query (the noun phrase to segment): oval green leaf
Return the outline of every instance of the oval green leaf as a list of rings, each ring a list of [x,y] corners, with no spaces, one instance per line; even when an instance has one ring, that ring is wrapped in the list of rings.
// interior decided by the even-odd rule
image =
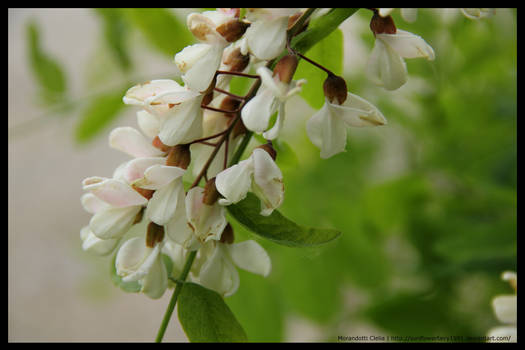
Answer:
[[[246,342],[247,338],[246,333],[222,298],[218,293],[194,283],[185,283],[179,296],[178,305],[178,317],[183,329],[191,342]]]
[[[260,236],[282,245],[294,247],[308,247],[315,246],[329,242],[340,236],[341,232],[337,230],[328,228],[316,228],[299,225],[282,215],[279,211],[275,210],[268,216],[264,216],[260,215],[260,201],[253,193],[248,193],[247,197],[243,200],[236,204],[229,205],[227,208],[229,213],[241,224],[250,231]]]

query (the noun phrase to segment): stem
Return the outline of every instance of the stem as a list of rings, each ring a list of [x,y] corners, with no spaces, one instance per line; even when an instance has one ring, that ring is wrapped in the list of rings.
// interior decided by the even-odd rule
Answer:
[[[196,255],[198,251],[192,251],[189,255],[187,259],[182,272],[176,282],[176,286],[173,294],[167,309],[164,316],[162,323],[160,327],[155,341],[158,343],[163,341],[162,340],[165,332],[176,304],[179,295],[183,287],[185,281],[188,275]]]

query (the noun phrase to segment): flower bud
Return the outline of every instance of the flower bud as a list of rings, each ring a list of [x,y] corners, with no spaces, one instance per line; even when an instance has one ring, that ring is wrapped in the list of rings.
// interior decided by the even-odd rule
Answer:
[[[187,169],[190,163],[191,159],[191,155],[189,145],[177,145],[172,147],[167,156],[166,161],[166,166],[175,166],[183,169]]]
[[[134,184],[130,186],[137,192],[145,198],[149,200],[153,196],[154,190],[145,189],[138,187]]]
[[[245,55],[242,54],[240,48],[236,48],[228,55],[224,58],[223,63],[228,66],[230,71],[235,72],[242,72],[248,65],[250,60],[250,56],[249,54]]]
[[[226,96],[221,102],[220,106],[218,107],[222,110],[227,111],[232,111],[232,113],[236,113],[235,112],[239,107],[241,103],[241,101],[240,100],[230,96]],[[232,114],[226,113],[224,114],[228,117],[232,116],[230,115]]]
[[[234,241],[234,232],[232,227],[229,222],[227,224],[223,231],[221,235],[220,242],[221,243],[228,244],[232,244]]]
[[[156,244],[161,242],[164,238],[164,227],[160,225],[155,224],[154,222],[150,222],[147,228],[146,239],[146,246],[150,248],[154,248]]]
[[[335,99],[339,105],[342,105],[345,101],[347,97],[348,92],[347,87],[345,80],[341,77],[331,74],[330,73],[324,82],[323,86],[324,94],[328,99],[333,104]]]
[[[273,147],[271,141],[268,142],[268,143],[261,145],[255,148],[259,148],[265,150],[271,157],[275,162],[277,154],[277,153],[275,149]]]
[[[216,188],[215,182],[215,178],[211,178],[213,179],[208,180],[204,188],[204,191],[202,201],[205,204],[210,206],[216,203],[219,198],[220,195]]]
[[[225,40],[231,43],[241,38],[246,31],[250,24],[242,21],[236,20],[231,20],[217,27],[216,30]]]
[[[396,27],[393,20],[391,16],[381,17],[378,11],[374,11],[374,14],[372,18],[370,23],[370,27],[374,35],[379,34],[396,34]]]
[[[278,75],[280,81],[286,83],[290,83],[296,70],[298,64],[298,60],[296,55],[289,54],[283,57],[279,60],[275,66],[274,70],[274,76]]]
[[[166,146],[168,145],[163,144],[158,135],[153,139],[152,144],[153,146],[158,149],[164,152],[168,152],[171,148],[171,146]]]

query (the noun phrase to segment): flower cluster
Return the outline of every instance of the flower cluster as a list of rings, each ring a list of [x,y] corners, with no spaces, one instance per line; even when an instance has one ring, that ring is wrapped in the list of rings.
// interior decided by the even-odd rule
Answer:
[[[88,226],[81,229],[82,249],[100,255],[107,255],[116,251],[115,269],[122,282],[137,282],[142,292],[152,298],[159,298],[186,267],[184,261],[191,261],[189,272],[183,277],[212,289],[225,296],[235,293],[239,284],[237,267],[265,276],[271,272],[271,261],[264,249],[254,241],[235,242],[233,229],[226,217],[226,207],[241,202],[251,191],[260,201],[260,215],[268,216],[283,203],[284,195],[283,176],[275,161],[277,155],[271,143],[278,137],[285,122],[285,107],[290,98],[300,92],[305,81],[293,79],[299,60],[303,59],[318,66],[328,74],[323,86],[325,103],[306,123],[307,134],[313,144],[319,148],[321,158],[328,158],[345,150],[348,127],[368,127],[385,125],[387,121],[381,112],[368,101],[348,91],[345,80],[296,51],[290,45],[291,37],[306,28],[311,11],[298,9],[255,9],[247,8],[242,17],[240,9],[220,9],[187,15],[187,26],[198,42],[176,53],[173,60],[184,84],[168,79],[151,80],[131,87],[122,99],[125,104],[137,107],[137,129],[130,127],[118,127],[109,134],[109,146],[130,155],[130,159],[117,167],[110,178],[94,176],[84,179],[82,203],[86,211],[93,214]],[[369,61],[368,71],[373,81],[389,90],[397,89],[407,81],[407,71],[404,59],[420,57],[434,59],[434,50],[419,36],[397,29],[390,15],[391,9],[373,9],[370,27],[376,39]],[[238,96],[228,90],[232,75],[255,81],[246,96]],[[253,149],[246,159],[238,161],[252,133],[260,134],[268,142]],[[126,239],[126,233],[137,223],[143,223],[143,236]],[[404,9],[402,16],[414,21],[416,12]],[[169,272],[164,261],[167,257],[172,261]],[[194,178],[190,186],[182,179]]]

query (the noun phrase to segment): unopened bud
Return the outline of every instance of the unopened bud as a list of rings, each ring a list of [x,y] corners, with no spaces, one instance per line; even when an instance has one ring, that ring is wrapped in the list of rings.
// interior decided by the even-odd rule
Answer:
[[[273,147],[271,141],[268,142],[268,143],[261,145],[255,148],[259,148],[264,150],[271,156],[274,161],[276,160],[277,153],[275,149]]]
[[[183,169],[187,169],[190,163],[191,159],[191,155],[189,145],[177,145],[172,147],[167,156],[166,161],[166,166],[175,166]]]
[[[221,102],[220,106],[218,107],[222,110],[227,111],[232,111],[232,113],[236,113],[235,112],[239,107],[241,103],[242,102],[238,99],[230,96],[226,96]],[[232,116],[228,113],[225,113],[226,116]]]
[[[370,27],[374,35],[379,34],[396,34],[396,27],[393,20],[391,16],[381,17],[376,9],[370,23]]]
[[[242,21],[236,20],[231,20],[217,27],[216,30],[225,40],[229,42],[233,42],[241,38],[246,31],[250,24]]]
[[[290,83],[292,80],[298,64],[298,60],[296,55],[290,54],[282,57],[277,63],[273,71],[274,75],[278,75],[280,81],[286,83]]]
[[[212,205],[216,203],[219,198],[220,195],[216,188],[215,183],[215,178],[211,178],[213,179],[208,180],[206,184],[205,184],[203,197],[202,202],[207,205]]]
[[[164,152],[168,152],[171,148],[171,146],[166,146],[168,145],[163,144],[159,137],[160,136],[155,136],[155,137],[152,142],[152,145],[156,148]]]
[[[228,66],[230,71],[235,72],[242,72],[248,65],[250,60],[250,56],[249,54],[245,55],[242,54],[240,48],[236,48],[228,55],[224,58],[223,63]]]
[[[146,241],[146,246],[150,248],[154,248],[156,244],[161,242],[164,238],[164,227],[160,225],[155,224],[154,222],[150,222],[147,228]]]
[[[234,241],[234,232],[232,227],[229,222],[227,224],[223,231],[221,235],[220,242],[221,243],[228,244],[232,244]]]
[[[345,80],[341,77],[331,74],[330,73],[324,82],[323,86],[324,94],[328,99],[333,104],[335,99],[339,105],[342,105],[345,101],[347,97],[348,92],[347,87]]]

